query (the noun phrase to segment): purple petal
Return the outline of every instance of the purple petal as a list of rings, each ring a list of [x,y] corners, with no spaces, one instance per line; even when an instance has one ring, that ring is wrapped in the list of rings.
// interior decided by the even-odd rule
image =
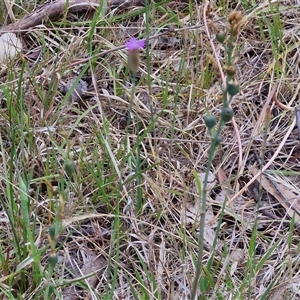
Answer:
[[[137,43],[138,47],[143,48],[145,47],[146,42],[144,39],[142,40],[137,41]]]
[[[130,38],[128,42],[127,41],[125,45],[127,49],[128,50],[130,51],[134,50],[138,50],[139,48],[143,48],[145,45],[146,41],[144,40],[137,40],[137,39],[133,37],[131,38]]]

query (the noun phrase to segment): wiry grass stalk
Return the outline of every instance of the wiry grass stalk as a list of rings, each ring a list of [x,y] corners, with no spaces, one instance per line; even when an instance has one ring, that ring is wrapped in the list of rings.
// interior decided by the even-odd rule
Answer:
[[[226,74],[227,72],[226,84],[223,94],[223,107],[221,111],[221,116],[216,130],[212,134],[212,138],[210,148],[208,153],[208,157],[203,185],[200,192],[198,191],[201,196],[201,205],[199,229],[198,244],[198,255],[195,278],[193,284],[191,294],[191,299],[196,300],[199,289],[198,286],[202,271],[202,264],[204,245],[205,216],[206,210],[208,180],[214,156],[217,149],[221,142],[221,132],[225,124],[232,119],[233,111],[229,106],[232,101],[234,96],[238,93],[239,87],[233,81],[235,77],[234,62],[234,56],[233,52],[235,39],[238,30],[243,20],[239,12],[233,12],[229,18],[230,28],[229,38],[226,49],[227,51]],[[206,125],[211,133],[215,125],[216,121],[214,116],[208,115],[205,118]],[[218,41],[223,44],[225,43],[225,33],[218,33]]]

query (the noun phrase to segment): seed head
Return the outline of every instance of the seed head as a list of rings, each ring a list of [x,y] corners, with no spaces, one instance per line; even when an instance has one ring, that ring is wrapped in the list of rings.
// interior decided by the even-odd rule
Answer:
[[[241,26],[245,21],[245,18],[243,18],[242,13],[239,11],[233,11],[230,15],[228,19],[228,23],[229,22],[232,34],[235,36],[237,35],[238,31]]]

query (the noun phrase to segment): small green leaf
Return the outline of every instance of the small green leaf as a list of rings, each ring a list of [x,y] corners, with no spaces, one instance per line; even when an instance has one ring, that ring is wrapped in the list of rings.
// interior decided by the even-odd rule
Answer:
[[[197,188],[197,191],[200,197],[202,194],[202,187],[201,180],[198,173],[197,173],[195,169],[194,170],[193,168],[192,173],[195,179],[195,183]]]
[[[32,258],[31,256],[26,258],[17,266],[16,270],[16,274],[17,273],[26,267],[34,262],[33,256]]]
[[[27,191],[27,188],[24,182],[20,176],[19,180],[20,196],[21,201],[21,205],[23,220],[25,226],[28,227],[30,223],[29,210],[29,199]]]

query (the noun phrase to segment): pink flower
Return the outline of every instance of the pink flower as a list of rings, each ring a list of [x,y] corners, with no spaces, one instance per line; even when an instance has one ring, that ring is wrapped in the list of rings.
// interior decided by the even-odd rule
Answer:
[[[133,37],[131,38],[130,38],[128,42],[127,41],[125,45],[128,51],[132,51],[140,49],[140,48],[144,48],[146,43],[146,40],[142,39],[144,40],[137,40],[137,39]]]

